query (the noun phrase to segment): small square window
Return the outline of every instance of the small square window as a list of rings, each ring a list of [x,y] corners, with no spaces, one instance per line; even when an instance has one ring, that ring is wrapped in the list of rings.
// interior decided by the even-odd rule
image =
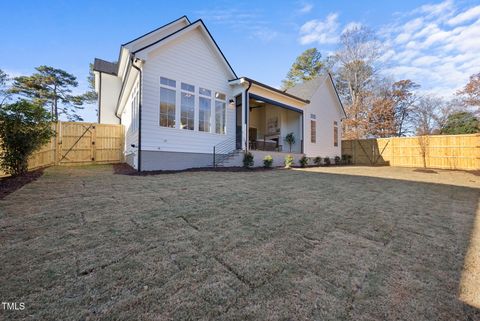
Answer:
[[[168,78],[162,77],[160,77],[160,82],[163,86],[164,85],[172,87],[176,87],[176,81]]]
[[[188,84],[182,82],[181,85],[181,89],[187,91],[194,93],[195,89],[195,86]]]
[[[315,114],[311,114],[310,117],[312,119],[316,119],[316,115]]]
[[[199,93],[202,95],[211,97],[211,90],[210,90],[200,87],[199,89]]]

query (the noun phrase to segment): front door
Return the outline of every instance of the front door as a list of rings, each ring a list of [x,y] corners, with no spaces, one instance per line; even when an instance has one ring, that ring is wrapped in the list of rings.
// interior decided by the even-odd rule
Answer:
[[[239,95],[235,97],[236,112],[236,149],[241,149],[242,147],[242,95]]]

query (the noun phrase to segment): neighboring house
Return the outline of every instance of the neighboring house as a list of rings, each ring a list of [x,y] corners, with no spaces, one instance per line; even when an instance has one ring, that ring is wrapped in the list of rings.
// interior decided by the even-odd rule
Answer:
[[[297,86],[285,92],[246,77],[238,77],[228,62],[201,19],[191,23],[185,16],[120,46],[119,62],[113,63],[98,59],[94,61],[95,83],[98,98],[100,123],[121,124],[125,125],[125,154],[127,163],[140,171],[157,170],[176,170],[197,167],[220,166],[240,166],[243,158],[241,151],[249,150],[254,154],[255,166],[262,166],[264,156],[273,155],[275,165],[282,165],[286,153],[292,154],[297,161],[304,154],[310,157],[333,157],[341,154],[341,122],[345,114],[330,76],[326,75]],[[285,136],[292,132],[296,142],[290,147],[285,141]]]

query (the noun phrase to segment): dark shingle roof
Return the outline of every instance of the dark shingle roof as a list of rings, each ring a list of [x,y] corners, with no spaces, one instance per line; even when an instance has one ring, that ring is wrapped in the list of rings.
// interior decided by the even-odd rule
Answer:
[[[321,83],[325,81],[325,75],[322,75],[311,80],[298,84],[293,87],[286,90],[287,93],[300,97],[304,99],[310,100],[310,99],[321,84]]]
[[[117,75],[118,69],[118,63],[109,62],[98,58],[95,58],[94,63],[93,70],[96,71],[102,72],[114,75]]]

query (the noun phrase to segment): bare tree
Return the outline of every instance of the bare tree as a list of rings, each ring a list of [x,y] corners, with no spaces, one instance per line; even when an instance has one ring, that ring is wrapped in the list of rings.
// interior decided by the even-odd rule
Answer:
[[[455,105],[450,102],[447,102],[441,98],[432,96],[426,96],[419,99],[412,111],[412,122],[415,128],[416,135],[422,135],[439,134],[441,129],[445,124],[450,114],[456,110]]]
[[[380,56],[380,43],[372,31],[364,27],[357,27],[348,30],[341,35],[341,45],[335,56],[337,61],[338,67],[336,78],[339,91],[346,106],[346,110],[348,118],[344,123],[345,127],[344,129],[346,138],[362,138],[367,134],[369,99],[372,95],[372,85],[377,74],[377,63]]]

